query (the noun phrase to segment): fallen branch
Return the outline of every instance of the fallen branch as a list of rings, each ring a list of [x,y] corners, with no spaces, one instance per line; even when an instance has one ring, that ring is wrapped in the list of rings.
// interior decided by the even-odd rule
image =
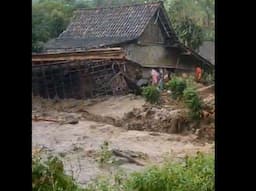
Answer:
[[[36,117],[32,117],[32,120],[37,121],[43,121],[56,122],[62,122],[54,119],[52,119],[40,118]]]
[[[86,113],[90,114],[89,113],[87,110],[80,108],[82,109],[78,109],[77,112]]]
[[[139,162],[133,158],[115,149],[112,150],[113,154],[115,154],[117,156],[126,158],[129,162],[134,163],[140,166],[144,166],[145,165]]]
[[[78,120],[74,119],[76,120],[63,121],[52,119],[40,118],[36,117],[32,117],[32,120],[37,121],[43,121],[54,122],[64,124],[72,124],[73,125],[78,123]]]

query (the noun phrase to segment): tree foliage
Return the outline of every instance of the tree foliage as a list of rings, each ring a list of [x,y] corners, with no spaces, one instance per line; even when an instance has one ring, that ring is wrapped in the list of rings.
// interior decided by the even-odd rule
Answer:
[[[203,41],[203,33],[202,28],[193,22],[193,20],[187,17],[185,17],[182,21],[175,23],[175,30],[182,43],[191,48],[195,50],[197,50],[202,43]]]
[[[205,40],[214,40],[214,32],[215,28],[214,25],[214,0],[173,0],[168,2],[166,5],[170,19],[177,34],[181,41],[196,50],[201,44]]]
[[[43,43],[52,38],[54,38],[58,36],[66,27],[69,22],[72,12],[74,8],[70,3],[72,3],[72,1],[63,0],[40,0],[37,2],[32,4],[32,51],[38,51],[43,47],[41,47]]]

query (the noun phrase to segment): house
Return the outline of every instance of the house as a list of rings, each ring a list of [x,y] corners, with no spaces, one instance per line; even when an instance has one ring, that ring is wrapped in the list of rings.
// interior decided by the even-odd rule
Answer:
[[[64,31],[55,39],[51,40],[45,44],[43,53],[32,55],[33,81],[32,79],[33,94],[51,98],[56,96],[66,98],[72,97],[75,98],[94,97],[99,95],[114,94],[119,94],[126,91],[127,86],[137,88],[133,85],[141,79],[150,78],[150,73],[152,68],[162,68],[167,70],[178,71],[193,72],[196,65],[202,66],[205,70],[212,69],[213,65],[207,60],[189,48],[180,43],[172,27],[162,2],[152,2],[154,3],[139,4],[114,7],[87,9],[80,9],[75,12],[72,20],[65,31]],[[120,87],[114,88],[118,83]],[[123,83],[125,78],[128,83]]]
[[[127,55],[127,59],[145,68],[152,68],[156,67],[171,68],[181,70],[193,70],[195,65],[200,65],[206,68],[213,68],[212,64],[207,60],[192,50],[180,43],[173,29],[162,2],[152,2],[154,3],[139,4],[114,7],[87,9],[80,9],[75,11],[73,19],[65,31],[60,34],[58,38],[52,40],[45,44],[45,52],[70,52],[86,50],[95,48],[110,47],[120,47],[124,49]]]

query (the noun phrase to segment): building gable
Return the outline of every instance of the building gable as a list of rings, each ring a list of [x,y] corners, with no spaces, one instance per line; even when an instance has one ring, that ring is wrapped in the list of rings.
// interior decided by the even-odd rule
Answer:
[[[161,25],[159,21],[155,15],[150,21],[147,26],[146,28],[138,40],[139,43],[148,43],[159,44],[163,44],[165,41],[165,36],[162,31],[160,27],[161,27]]]

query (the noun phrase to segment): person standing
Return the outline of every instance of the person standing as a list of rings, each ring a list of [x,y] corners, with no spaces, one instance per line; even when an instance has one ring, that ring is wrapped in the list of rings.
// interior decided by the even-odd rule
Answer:
[[[152,85],[157,85],[158,84],[159,74],[155,69],[152,69],[151,73],[152,77]]]
[[[202,71],[201,67],[197,66],[195,70],[195,78],[197,82],[201,80],[202,75]]]

